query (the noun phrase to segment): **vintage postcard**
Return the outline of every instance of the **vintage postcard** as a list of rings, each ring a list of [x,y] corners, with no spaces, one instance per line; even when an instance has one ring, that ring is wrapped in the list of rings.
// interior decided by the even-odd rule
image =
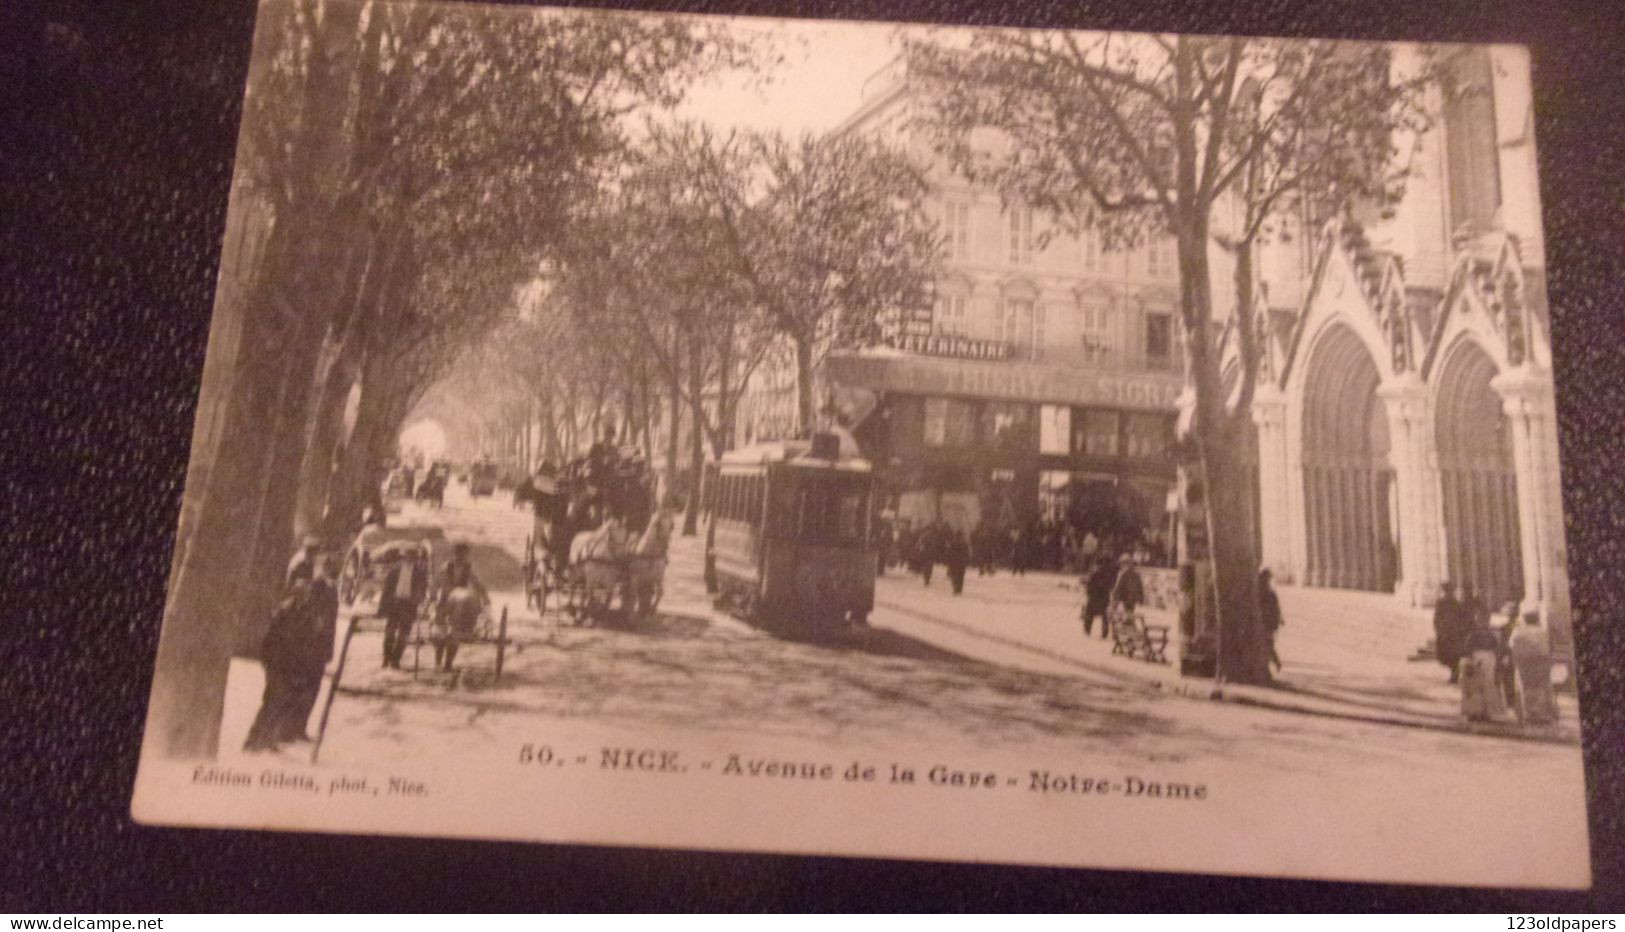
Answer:
[[[1583,888],[1591,883],[1557,444],[1529,61],[1523,49],[771,20],[355,0],[264,0],[259,10],[214,314],[132,814],[144,823],[1522,887]]]

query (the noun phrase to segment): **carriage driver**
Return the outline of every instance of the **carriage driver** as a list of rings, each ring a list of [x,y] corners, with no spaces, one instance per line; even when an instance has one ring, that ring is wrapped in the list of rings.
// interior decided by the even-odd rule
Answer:
[[[446,636],[438,640],[435,646],[436,666],[450,672],[461,640],[471,636],[481,611],[488,600],[486,590],[475,574],[469,558],[469,544],[460,541],[453,546],[453,555],[442,571],[438,615],[449,629]]]

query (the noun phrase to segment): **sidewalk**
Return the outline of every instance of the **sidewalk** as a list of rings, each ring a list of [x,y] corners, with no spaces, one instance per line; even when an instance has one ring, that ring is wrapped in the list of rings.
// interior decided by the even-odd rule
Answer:
[[[1053,573],[1030,573],[1019,579],[1004,571],[993,577],[968,576],[964,594],[955,598],[940,571],[927,588],[918,577],[894,570],[877,581],[877,607],[917,621],[1085,668],[1090,671],[1196,699],[1225,701],[1291,712],[1360,721],[1547,742],[1578,744],[1579,736],[1577,707],[1572,693],[1559,693],[1560,723],[1548,728],[1523,727],[1509,716],[1506,722],[1468,723],[1459,714],[1460,695],[1437,662],[1407,660],[1432,636],[1430,616],[1424,611],[1399,607],[1381,594],[1328,589],[1278,588],[1286,623],[1277,638],[1277,651],[1284,663],[1274,687],[1241,686],[1179,675],[1178,623],[1172,611],[1147,609],[1147,622],[1170,627],[1167,666],[1112,655],[1110,639],[1084,637],[1078,611],[1082,596],[1077,579]]]

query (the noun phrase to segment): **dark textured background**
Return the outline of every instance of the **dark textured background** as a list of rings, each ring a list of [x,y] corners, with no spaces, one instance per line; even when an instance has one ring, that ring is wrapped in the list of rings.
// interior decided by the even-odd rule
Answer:
[[[254,11],[248,0],[11,0],[0,5],[0,303],[5,327],[0,382],[0,756],[0,909],[120,910],[748,909],[1393,910],[1572,911],[1625,908],[1625,763],[1621,544],[1625,328],[1621,98],[1625,72],[1625,9],[1606,3],[1469,0],[1100,0],[981,5],[967,0],[648,0],[688,11],[1376,38],[1522,42],[1533,47],[1565,489],[1583,675],[1582,697],[1596,887],[1589,895],[1469,890],[857,860],[142,828],[127,815],[209,315]],[[1323,845],[1339,844],[1305,812],[1302,830]],[[1494,831],[1494,811],[1446,831]]]

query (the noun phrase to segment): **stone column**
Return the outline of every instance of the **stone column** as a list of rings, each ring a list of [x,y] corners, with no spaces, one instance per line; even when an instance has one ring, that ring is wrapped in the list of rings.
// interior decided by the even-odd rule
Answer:
[[[1262,547],[1261,564],[1271,569],[1280,582],[1302,582],[1294,571],[1291,546],[1291,515],[1288,488],[1295,481],[1301,486],[1301,477],[1289,473],[1287,458],[1286,401],[1280,389],[1272,385],[1262,385],[1257,388],[1252,404],[1252,415],[1258,433],[1258,476],[1259,514]]]
[[[1442,557],[1440,550],[1442,515],[1439,505],[1438,477],[1434,456],[1435,445],[1428,413],[1428,391],[1416,373],[1408,372],[1393,377],[1377,389],[1385,406],[1390,433],[1390,461],[1395,473],[1394,495],[1397,500],[1400,578],[1396,592],[1407,606],[1432,605],[1441,579]]]
[[[1560,477],[1558,466],[1555,412],[1550,373],[1528,364],[1497,375],[1490,384],[1503,401],[1503,408],[1510,421],[1516,479],[1524,587],[1523,610],[1538,609],[1555,645],[1572,646],[1569,586],[1563,525]]]

